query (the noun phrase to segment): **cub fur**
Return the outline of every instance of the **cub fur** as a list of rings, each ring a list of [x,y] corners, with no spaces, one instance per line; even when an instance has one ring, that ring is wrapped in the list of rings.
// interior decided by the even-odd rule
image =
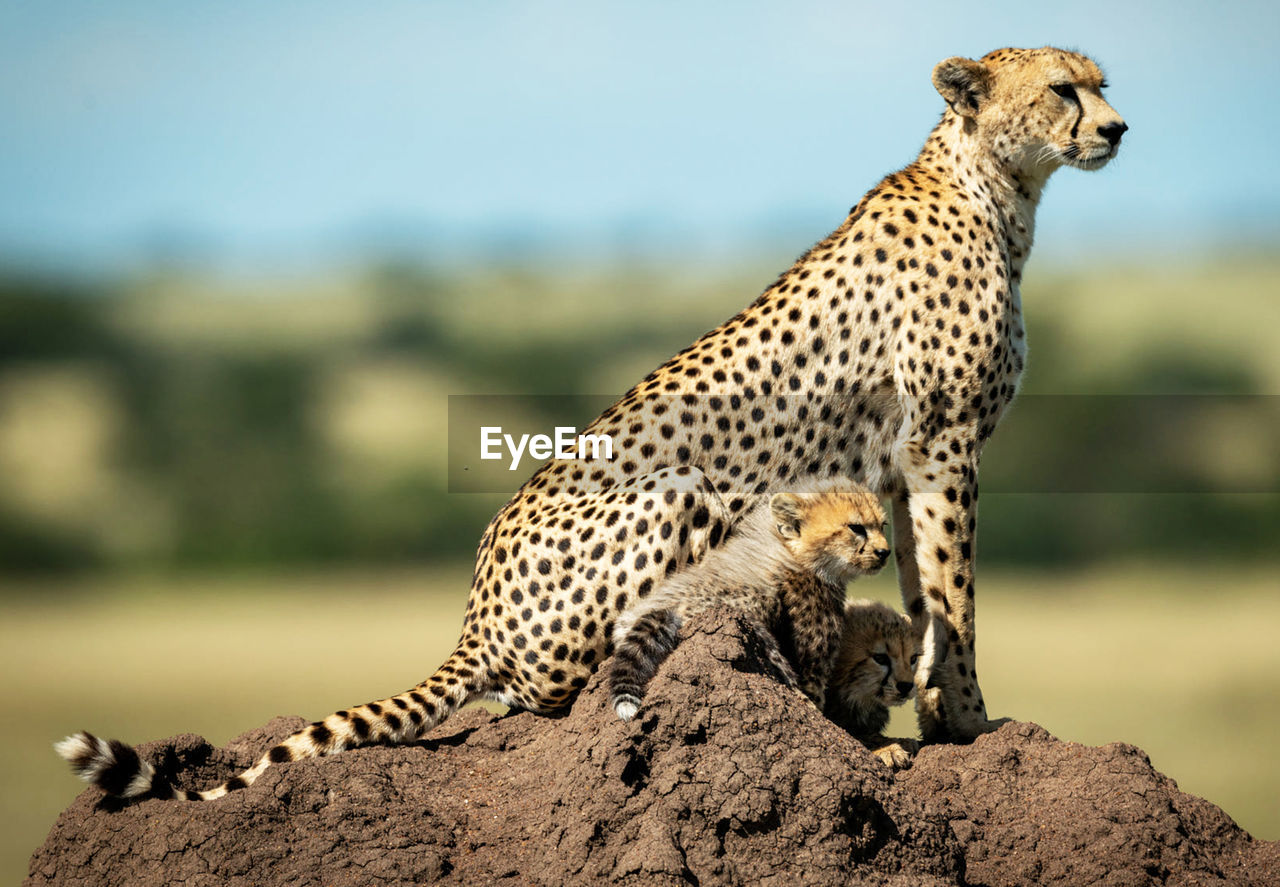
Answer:
[[[614,630],[615,653],[610,671],[611,701],[619,717],[629,721],[639,709],[649,680],[678,643],[678,630],[685,619],[718,605],[738,610],[752,621],[765,641],[769,657],[788,682],[799,687],[821,709],[841,627],[846,584],[858,576],[879,571],[890,553],[884,532],[885,515],[876,496],[850,479],[834,478],[775,495],[747,515],[727,542],[707,554],[700,562],[676,574],[619,617]],[[792,647],[790,663],[778,643]]]
[[[856,600],[846,604],[843,621],[843,632],[828,686],[825,714],[870,748],[888,766],[895,769],[907,766],[919,746],[913,739],[890,739],[882,734],[889,719],[888,707],[902,704],[914,695],[917,664],[921,655],[922,643],[907,617],[876,601]]]

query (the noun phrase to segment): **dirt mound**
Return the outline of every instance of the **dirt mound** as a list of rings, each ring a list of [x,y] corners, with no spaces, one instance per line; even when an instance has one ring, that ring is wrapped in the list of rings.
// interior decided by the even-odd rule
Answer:
[[[713,613],[692,622],[681,645],[654,681],[645,708],[631,724],[616,720],[597,677],[564,718],[462,712],[415,747],[365,749],[271,768],[255,785],[216,802],[145,801],[122,807],[90,788],[62,814],[31,862],[29,885],[371,885],[428,883],[689,883],[1020,884],[1275,883],[1280,876],[1280,843],[1254,841],[1217,807],[1179,792],[1136,748],[1120,744],[1094,748],[1059,742],[1034,724],[1011,724],[967,747],[925,748],[911,770],[896,777],[797,694],[779,687],[752,632],[731,614]],[[251,763],[258,752],[303,724],[299,718],[279,718],[217,750],[192,734],[142,747],[143,752],[187,787],[208,787]]]

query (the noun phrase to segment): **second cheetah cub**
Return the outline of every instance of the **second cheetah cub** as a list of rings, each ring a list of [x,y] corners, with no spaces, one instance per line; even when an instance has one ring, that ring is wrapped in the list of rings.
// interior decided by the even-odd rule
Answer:
[[[882,734],[890,716],[887,708],[905,703],[915,692],[915,670],[921,654],[922,644],[908,618],[882,603],[868,600],[855,600],[845,606],[843,633],[829,682],[825,711],[829,719],[843,727],[870,749],[888,766],[895,769],[908,766],[919,745],[913,739],[890,739]]]
[[[833,478],[811,482],[792,492],[778,493],[743,517],[730,538],[695,564],[676,574],[618,618],[613,635],[616,650],[610,670],[611,702],[619,717],[629,721],[639,709],[649,680],[678,643],[678,630],[685,619],[718,605],[739,611],[754,623],[767,646],[767,655],[789,683],[798,686],[821,709],[842,626],[846,583],[859,576],[879,571],[890,553],[884,532],[885,515],[876,496],[850,479]],[[778,637],[793,645],[794,671],[778,644]]]

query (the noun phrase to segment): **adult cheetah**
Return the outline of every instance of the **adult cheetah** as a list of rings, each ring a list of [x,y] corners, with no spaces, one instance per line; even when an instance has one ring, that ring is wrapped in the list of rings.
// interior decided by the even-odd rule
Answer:
[[[1026,353],[1019,285],[1032,242],[1035,210],[1048,177],[1061,166],[1097,170],[1114,157],[1126,125],[1102,97],[1103,76],[1092,60],[1071,51],[999,49],[978,60],[952,57],[935,66],[933,83],[948,105],[915,161],[874,186],[834,232],[806,253],[750,306],[667,361],[590,424],[589,433],[613,435],[621,449],[606,466],[562,459],[545,464],[496,515],[481,538],[459,646],[434,675],[404,694],[330,715],[267,752],[253,768],[217,790],[181,796],[213,797],[250,783],[271,763],[333,752],[368,742],[410,742],[471,699],[487,698],[541,712],[565,705],[609,652],[614,618],[668,573],[719,543],[757,499],[809,475],[848,475],[893,501],[894,545],[904,603],[922,637],[934,619],[946,626],[919,666],[932,688],[919,696],[921,727],[925,740],[966,740],[992,728],[975,675],[973,566],[979,455],[1017,388]],[[59,746],[81,774],[120,794],[172,794],[129,749],[79,734]]]

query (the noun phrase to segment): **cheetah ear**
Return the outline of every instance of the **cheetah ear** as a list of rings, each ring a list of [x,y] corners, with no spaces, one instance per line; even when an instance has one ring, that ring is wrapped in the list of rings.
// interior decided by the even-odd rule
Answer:
[[[803,522],[800,498],[790,493],[778,493],[771,498],[769,505],[775,524],[777,535],[784,539],[791,539],[799,536],[801,526]]]
[[[962,57],[952,57],[941,62],[934,68],[932,76],[933,85],[955,112],[963,117],[972,118],[977,116],[981,105],[988,96],[991,83],[991,71],[981,62]]]

